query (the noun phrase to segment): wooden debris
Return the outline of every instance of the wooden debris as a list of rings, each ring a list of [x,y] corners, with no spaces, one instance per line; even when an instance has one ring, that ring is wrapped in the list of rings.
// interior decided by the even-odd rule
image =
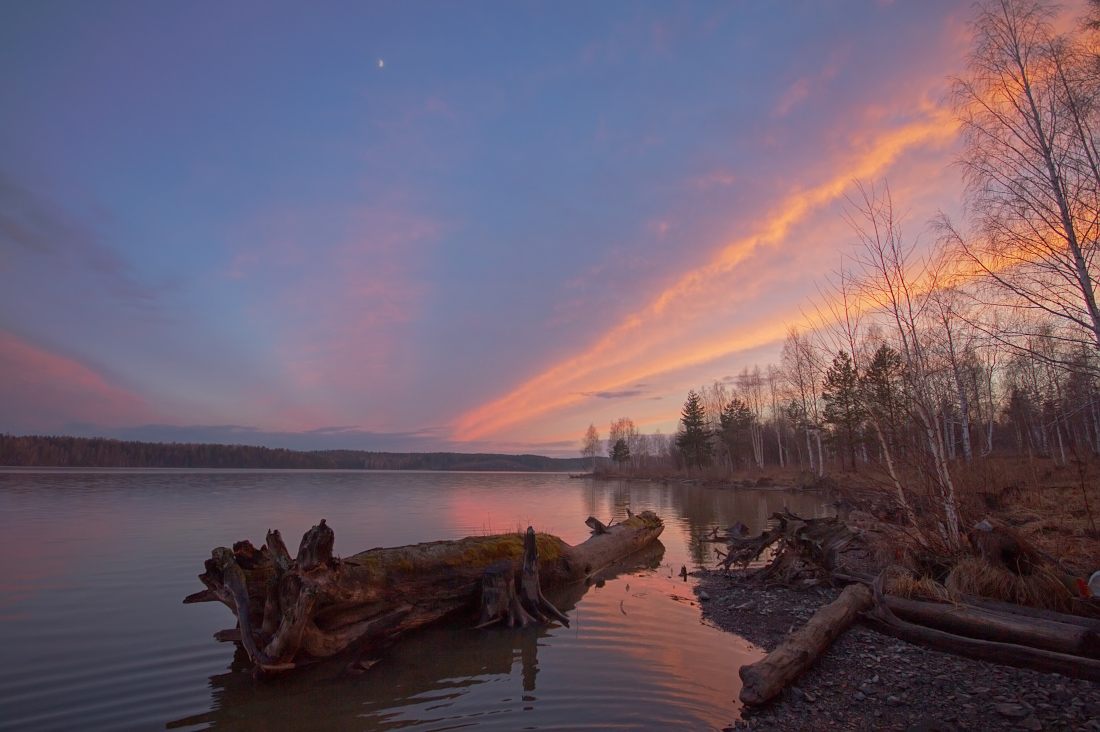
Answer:
[[[528,527],[525,535],[524,554],[520,590],[520,597],[527,609],[539,622],[548,623],[551,618],[558,620],[569,628],[569,621],[566,615],[560,611],[543,596],[539,576],[539,559],[536,535],[532,527]]]
[[[905,621],[896,616],[882,593],[883,578],[881,574],[874,584],[874,607],[872,611],[864,615],[864,620],[875,629],[903,640],[952,654],[1001,664],[1059,673],[1072,677],[1100,681],[1100,660],[1012,643],[968,637]]]
[[[595,534],[602,534],[607,533],[607,526],[591,515],[584,523],[591,528]]]
[[[742,666],[739,672],[743,684],[739,699],[746,704],[761,704],[780,693],[784,687],[808,669],[822,652],[853,622],[859,612],[869,609],[872,605],[872,593],[865,585],[854,584],[847,587],[835,601],[819,609],[805,625],[790,635],[782,644],[763,659],[753,664]]]
[[[257,550],[249,542],[238,542],[232,549],[216,548],[200,578],[208,589],[189,596],[184,602],[221,601],[236,614],[239,628],[219,636],[240,643],[259,672],[282,671],[336,654],[352,645],[362,654],[384,646],[402,633],[457,613],[475,614],[484,587],[495,587],[500,597],[480,622],[499,616],[502,607],[509,608],[502,618],[518,625],[532,619],[566,619],[542,594],[543,585],[560,587],[577,582],[654,542],[664,529],[660,518],[648,511],[613,526],[574,547],[555,537],[534,532],[478,537],[367,551],[342,559],[333,556],[334,532],[323,520],[304,535],[296,557],[292,560],[278,531],[268,532],[267,543]],[[521,571],[518,593],[514,581]]]
[[[745,577],[757,584],[791,584],[798,580],[824,579],[840,566],[840,556],[857,538],[840,518],[804,519],[786,511],[772,515],[773,527],[752,538],[737,536],[741,532],[737,525],[731,527],[725,538],[730,551],[720,563],[727,571],[736,564],[746,567],[770,550],[775,550],[769,565]]]
[[[885,595],[883,599],[891,613],[901,620],[971,638],[1015,644],[1062,653],[1100,659],[1100,637],[1096,632],[1080,625],[1063,623],[1048,619],[1011,614],[959,604],[948,604],[913,600]]]
[[[481,613],[477,628],[483,628],[504,620],[508,628],[519,627],[526,627],[538,622],[523,609],[515,590],[515,573],[512,561],[506,559],[488,566],[483,570],[481,600]]]
[[[998,612],[1029,618],[1037,618],[1065,624],[1075,625],[1089,629],[1100,635],[1100,620],[1092,618],[1029,607],[1013,603],[966,595],[962,595],[957,599],[965,604]]]

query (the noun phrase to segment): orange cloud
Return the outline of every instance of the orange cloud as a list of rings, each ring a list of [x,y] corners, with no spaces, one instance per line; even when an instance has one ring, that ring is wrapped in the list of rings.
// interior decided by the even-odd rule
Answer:
[[[948,145],[955,137],[955,123],[947,110],[925,101],[907,123],[876,133],[863,133],[851,141],[853,152],[835,166],[836,172],[812,188],[790,191],[758,224],[754,233],[721,246],[706,264],[686,272],[642,308],[627,317],[586,350],[555,365],[499,398],[461,415],[454,425],[457,440],[479,439],[586,400],[584,392],[608,391],[651,376],[707,362],[780,339],[784,333],[781,319],[772,313],[752,321],[707,333],[704,339],[694,329],[703,321],[713,322],[714,315],[745,318],[743,305],[759,279],[741,266],[765,247],[783,244],[794,226],[805,221],[810,213],[840,198],[855,179],[871,179],[880,175],[903,154],[917,147]]]

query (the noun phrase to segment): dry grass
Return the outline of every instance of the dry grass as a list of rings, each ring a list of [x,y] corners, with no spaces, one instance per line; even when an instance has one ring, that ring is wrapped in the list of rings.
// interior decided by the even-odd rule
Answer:
[[[967,557],[958,562],[945,581],[944,586],[952,593],[972,595],[1062,612],[1072,611],[1072,596],[1054,571],[1041,569],[1028,575],[1018,575],[1005,568],[994,565],[976,557]]]
[[[1093,526],[1100,521],[1100,463],[1083,465],[1083,473],[1072,465],[1059,469],[1052,460],[1024,457],[975,458],[969,466],[959,459],[951,467],[959,508],[960,528],[964,533],[977,522],[986,519],[1002,522],[1040,551],[1054,558],[1071,574],[1086,577],[1100,569],[1100,535]],[[925,553],[948,553],[937,524],[942,518],[937,495],[929,495],[926,489],[908,491],[908,498],[921,516],[923,524],[918,532],[887,532],[883,559],[917,569],[916,560]],[[868,471],[857,475],[848,475],[837,478],[849,498],[858,504],[872,506],[875,516],[903,525],[904,521],[897,508],[896,492],[883,475]],[[920,486],[918,475],[902,472],[901,479],[905,486]],[[964,545],[964,553],[976,553],[976,548]],[[1091,512],[1085,508],[1087,495]]]
[[[1100,492],[1096,467],[1086,464],[1083,477],[1074,467],[1058,468],[1052,462],[1020,458],[978,461],[968,470],[959,469],[958,488],[967,526],[986,517],[997,519],[1014,528],[1019,535],[1041,551],[1055,558],[1072,574],[1085,577],[1100,568],[1100,537],[1095,530]],[[1086,491],[1092,515],[1085,505]],[[1084,492],[1080,483],[1084,477]],[[978,462],[987,464],[979,467]]]
[[[926,576],[916,576],[912,572],[899,568],[894,568],[887,576],[885,590],[888,594],[911,599],[924,600],[938,602],[955,602],[956,594],[933,578]]]
[[[1018,539],[1025,548],[1027,566],[1013,569],[979,558],[979,548],[966,537],[958,549],[950,550],[943,536],[939,494],[924,487],[918,475],[902,473],[903,485],[917,487],[906,494],[919,516],[920,527],[909,527],[897,503],[896,492],[885,476],[869,472],[836,478],[846,499],[869,510],[873,517],[854,510],[853,515],[880,566],[899,566],[888,578],[888,592],[906,597],[946,601],[961,593],[1065,612],[1073,610],[1075,593],[1065,584],[1072,581],[1067,575],[1086,578],[1100,567],[1100,536],[1095,525],[1100,516],[1100,463],[1059,468],[1050,459],[1000,458],[977,459],[969,466],[959,459],[951,467],[958,503],[960,529],[964,535],[979,521],[988,520],[1004,534]]]

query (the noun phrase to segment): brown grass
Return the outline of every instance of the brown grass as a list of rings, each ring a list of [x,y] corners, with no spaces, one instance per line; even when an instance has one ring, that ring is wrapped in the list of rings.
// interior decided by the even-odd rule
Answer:
[[[888,572],[885,588],[887,594],[913,599],[941,602],[955,602],[956,594],[940,583],[928,576],[916,576],[912,572],[899,568],[893,568],[892,572]]]
[[[1042,569],[1025,576],[1018,575],[1002,567],[996,566],[976,557],[968,557],[959,561],[946,579],[944,586],[952,593],[972,595],[1062,612],[1069,612],[1072,608],[1072,596],[1053,571]]]

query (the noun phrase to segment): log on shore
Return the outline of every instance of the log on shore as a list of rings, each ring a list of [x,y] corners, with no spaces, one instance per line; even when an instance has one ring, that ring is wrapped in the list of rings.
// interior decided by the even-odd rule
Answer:
[[[761,660],[749,665],[742,666],[739,672],[743,685],[739,697],[744,704],[760,705],[780,693],[784,687],[808,669],[822,652],[852,623],[858,614],[872,606],[871,590],[862,584],[854,584],[847,587],[835,601],[819,609],[805,625],[793,633],[777,648]]]
[[[891,612],[901,620],[970,638],[1007,643],[1078,656],[1100,659],[1100,636],[1089,628],[1046,619],[994,611],[977,607],[920,601],[886,595],[884,602]]]
[[[519,578],[518,596],[528,602],[534,618],[563,617],[542,598],[542,589],[563,586],[578,582],[655,541],[664,529],[660,518],[648,511],[608,528],[575,547],[547,534],[508,534],[370,550],[342,559],[333,556],[334,532],[323,520],[304,535],[296,557],[292,559],[278,531],[268,531],[266,544],[258,550],[248,540],[214,550],[199,578],[207,589],[187,597],[184,602],[221,601],[237,615],[238,632],[220,634],[240,642],[258,672],[284,671],[350,649],[365,653],[382,647],[409,630],[464,612],[475,617],[486,568],[505,560],[512,564],[512,582]],[[533,546],[535,557],[524,566],[525,543]],[[494,573],[508,574],[499,564]],[[524,619],[516,612],[512,622]]]
[[[1030,618],[1035,618],[1079,626],[1100,634],[1100,620],[1094,618],[1029,607],[1011,603],[968,595],[962,595],[957,599],[965,604],[997,612]]]
[[[908,622],[899,618],[892,612],[883,592],[885,573],[881,573],[873,584],[874,607],[871,611],[863,615],[864,622],[879,631],[909,642],[952,654],[979,660],[1048,672],[1054,672],[1076,678],[1100,681],[1100,660],[1016,644],[968,637]]]
[[[978,660],[1048,672],[1055,672],[1069,677],[1100,681],[1100,660],[1043,650],[1014,644],[970,638],[903,621],[895,616],[880,614],[877,606],[874,612],[864,616],[864,622],[879,631],[905,641],[940,651]]]
[[[1086,629],[1100,636],[1100,620],[1093,618],[1047,610],[996,600],[964,594],[951,597],[951,607],[971,608],[991,613],[1002,618],[1006,617],[1021,622],[1036,620],[1040,623],[1049,622]],[[830,574],[835,583],[862,583],[872,587],[877,579],[870,575],[849,571],[835,571]],[[891,603],[896,599],[892,596],[884,596],[887,602]],[[920,624],[926,624],[912,617],[904,618]]]

